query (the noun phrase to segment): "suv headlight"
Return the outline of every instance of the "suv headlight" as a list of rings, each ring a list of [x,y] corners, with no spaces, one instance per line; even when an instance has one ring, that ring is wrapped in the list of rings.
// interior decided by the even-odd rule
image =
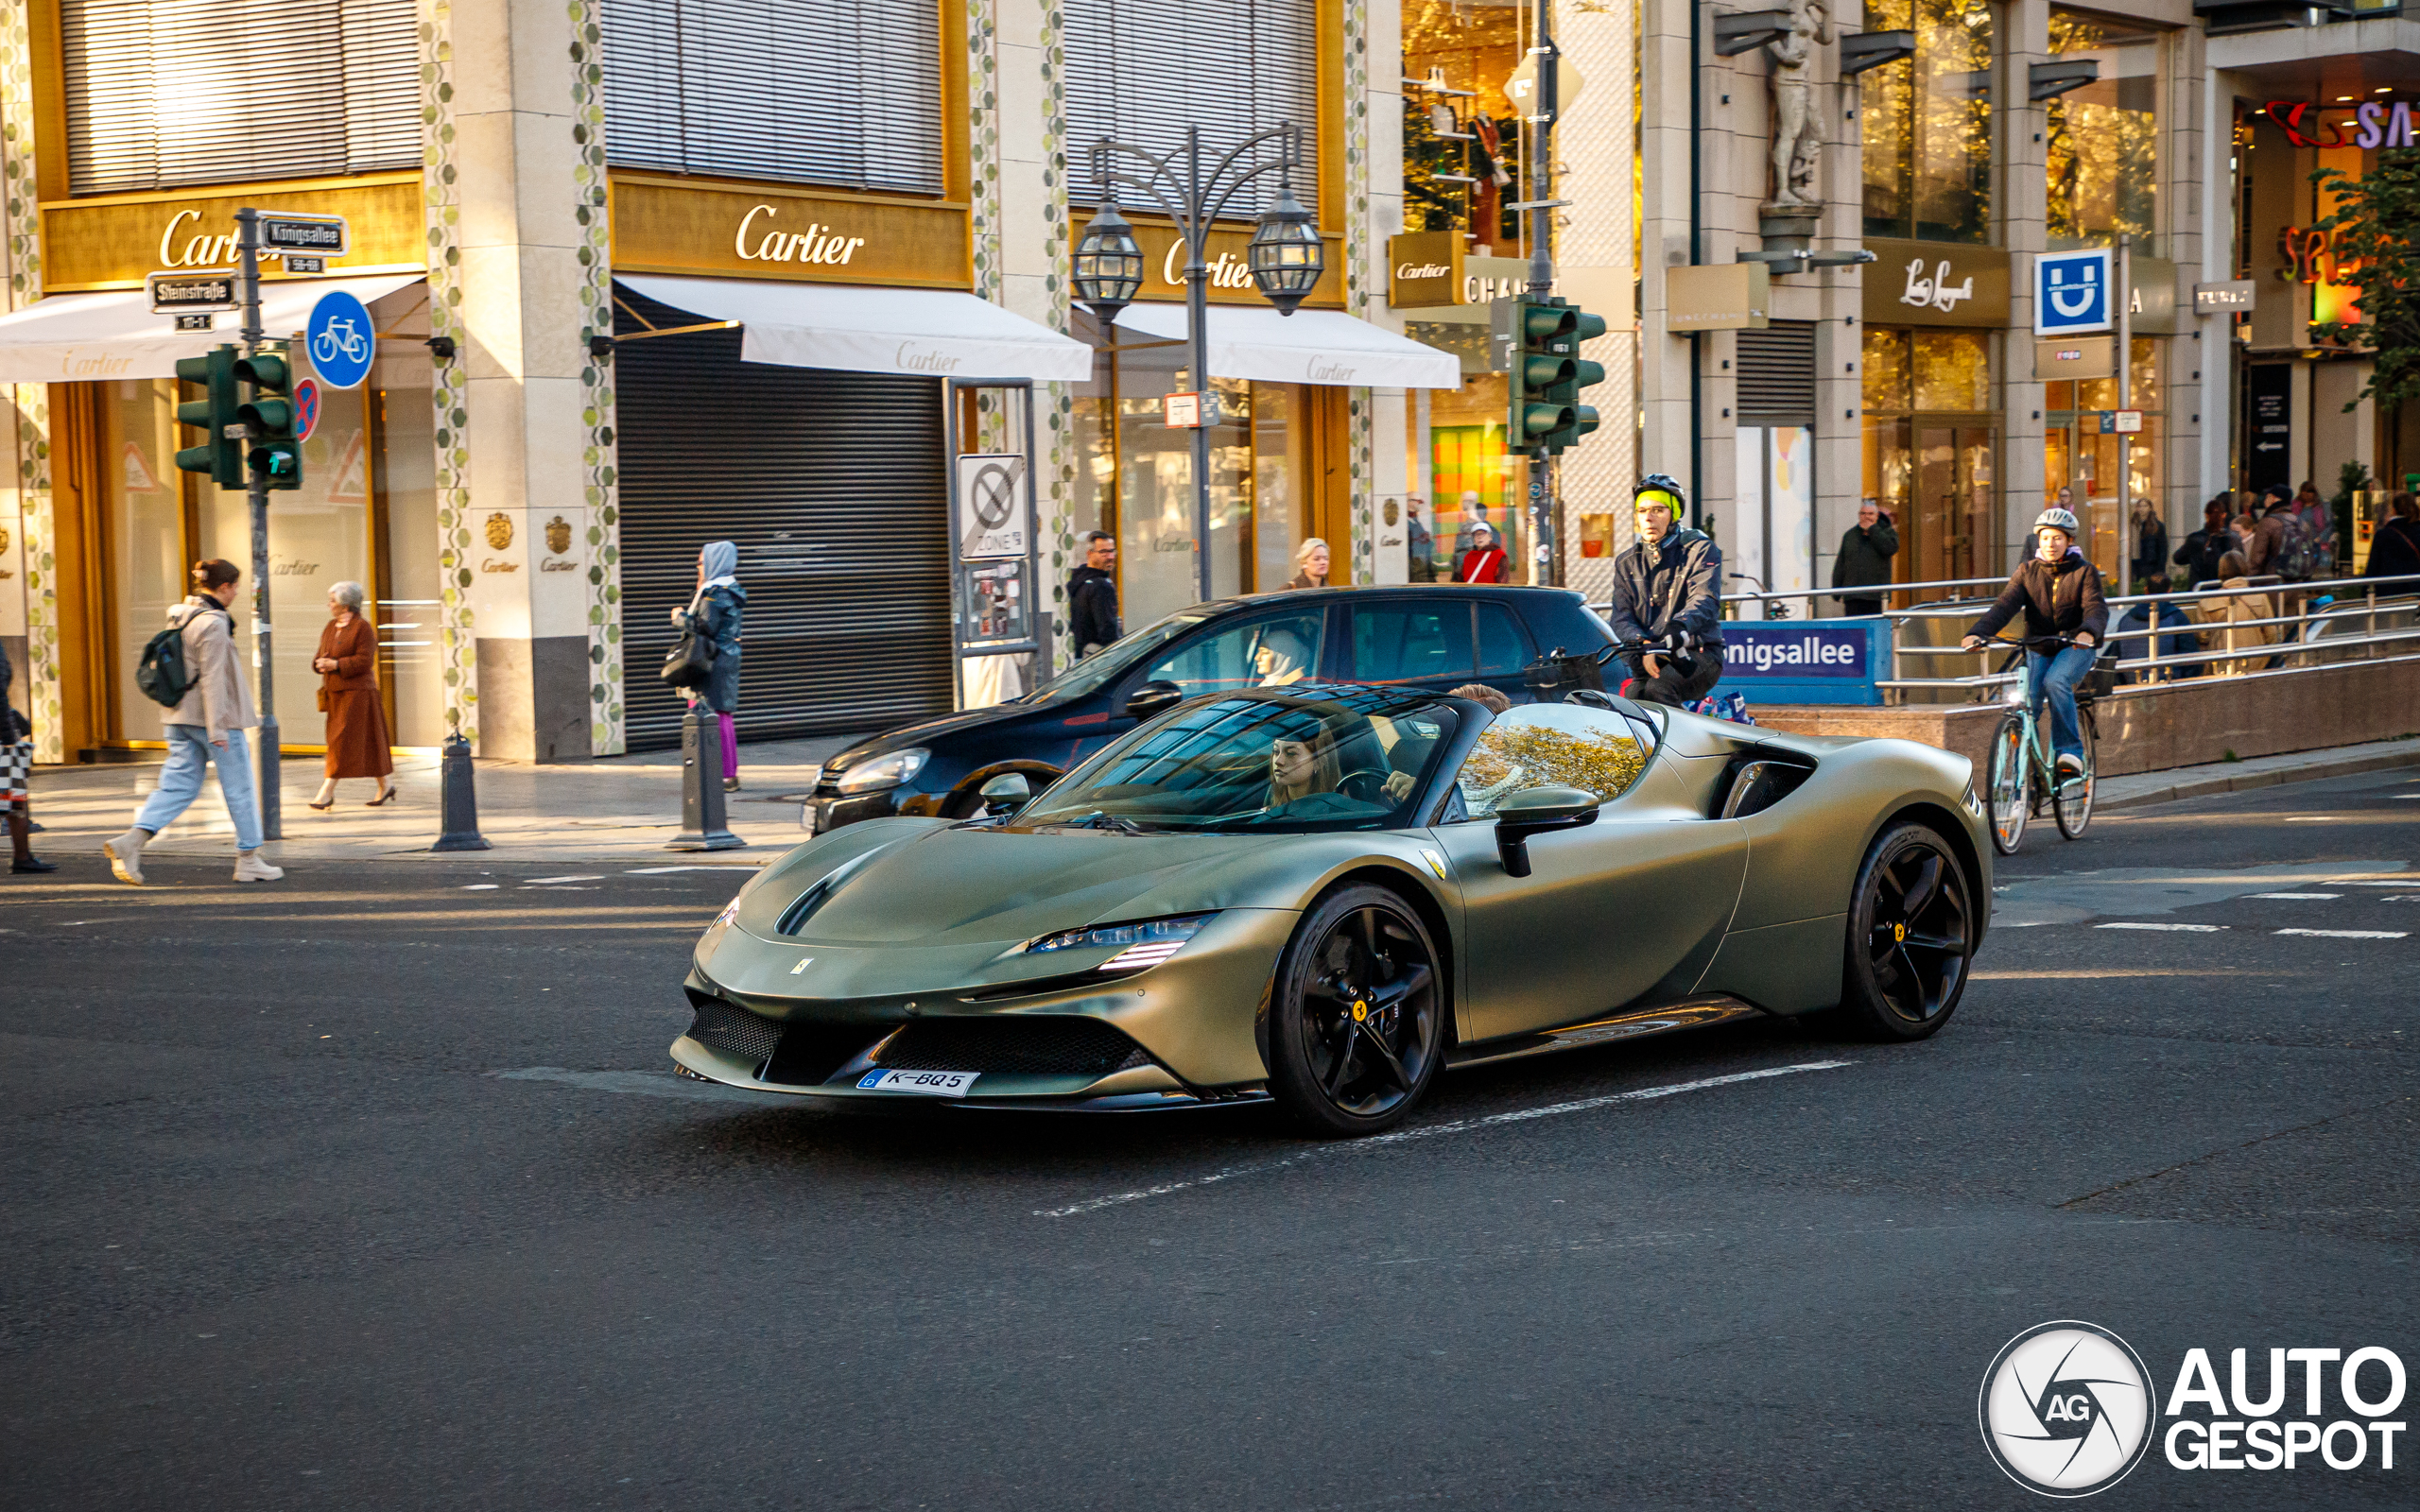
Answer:
[[[843,795],[876,791],[903,785],[913,779],[929,761],[929,750],[923,747],[911,747],[883,755],[854,765],[839,774],[837,786]]]
[[[1098,969],[1103,971],[1140,971],[1162,963],[1175,954],[1216,916],[1215,912],[1196,915],[1074,930],[1041,936],[1020,947],[1023,954],[1037,954],[1108,947],[1126,947]]]

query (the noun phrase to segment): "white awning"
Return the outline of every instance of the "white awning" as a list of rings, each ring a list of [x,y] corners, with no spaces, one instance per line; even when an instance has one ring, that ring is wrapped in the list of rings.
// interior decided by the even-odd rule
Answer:
[[[742,357],[745,361],[789,366],[966,379],[1005,378],[1078,382],[1091,377],[1092,349],[974,295],[960,292],[780,282],[620,275],[617,282],[650,300],[712,319],[742,324]]]
[[[145,289],[56,295],[0,318],[0,383],[45,383],[173,377],[177,359],[203,354],[220,344],[239,341],[240,312],[218,312],[211,331],[181,332],[174,329],[174,316],[151,313]],[[422,280],[423,274],[269,282],[262,285],[262,327],[271,337],[284,337],[304,329],[311,307],[322,294],[340,290],[354,295],[366,304]]]
[[[1459,357],[1414,341],[1341,312],[1301,309],[1288,317],[1271,307],[1213,305],[1208,310],[1210,373],[1219,378],[1351,387],[1459,388],[1462,381]],[[1118,326],[1160,340],[1184,339],[1187,335],[1186,310],[1182,304],[1131,304],[1115,317]]]

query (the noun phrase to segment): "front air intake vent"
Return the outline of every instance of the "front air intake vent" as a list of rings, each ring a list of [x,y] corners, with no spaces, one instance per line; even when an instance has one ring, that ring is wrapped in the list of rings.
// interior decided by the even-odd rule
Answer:
[[[698,1042],[758,1064],[774,1055],[784,1038],[785,1026],[782,1022],[743,1009],[724,1000],[692,995],[696,1015],[687,1036]]]
[[[1079,1016],[1011,1015],[999,1017],[918,1020],[907,1024],[882,1047],[873,1059],[885,1069],[1096,1076],[1149,1063],[1149,1058],[1131,1038],[1102,1020]]]

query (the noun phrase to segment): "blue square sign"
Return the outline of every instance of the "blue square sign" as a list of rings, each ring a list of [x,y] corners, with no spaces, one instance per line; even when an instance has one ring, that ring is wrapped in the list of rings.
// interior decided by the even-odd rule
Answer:
[[[2036,335],[2048,337],[2107,331],[2113,328],[2111,252],[2105,249],[2041,254],[2036,261],[2035,295]]]

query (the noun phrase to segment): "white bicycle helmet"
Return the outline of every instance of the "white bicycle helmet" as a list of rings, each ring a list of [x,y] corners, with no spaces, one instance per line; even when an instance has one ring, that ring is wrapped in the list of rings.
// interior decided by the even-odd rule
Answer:
[[[2035,532],[2047,527],[2053,527],[2062,530],[2072,539],[2080,534],[2080,524],[2077,516],[2069,509],[2054,506],[2041,512],[2033,523],[2032,528]]]

